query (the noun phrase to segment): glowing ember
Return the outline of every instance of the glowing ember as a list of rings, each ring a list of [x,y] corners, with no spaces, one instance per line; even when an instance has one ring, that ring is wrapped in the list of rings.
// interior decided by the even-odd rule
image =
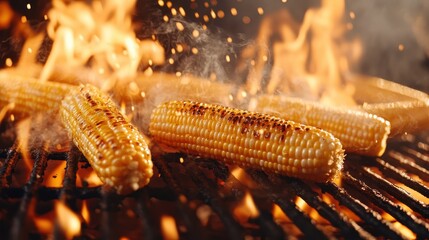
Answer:
[[[236,217],[238,220],[246,222],[249,218],[255,218],[259,216],[259,212],[256,206],[250,193],[246,192],[241,202],[234,208],[233,213]]]
[[[48,165],[46,171],[45,169],[44,186],[49,187],[62,187],[62,183],[63,179],[65,173],[66,161],[56,161],[49,164]]]
[[[167,215],[163,215],[161,218],[161,228],[164,239],[179,239],[179,234],[176,225],[175,219],[171,216]]]
[[[78,216],[78,215],[68,208],[65,204],[61,202],[57,202],[55,206],[56,216],[57,214],[57,220],[59,225],[63,231],[67,239],[71,239],[74,237],[79,235],[81,230],[81,222]]]
[[[282,221],[290,221],[289,219],[279,206],[276,204],[274,204],[272,209],[272,213],[274,220],[279,222]]]

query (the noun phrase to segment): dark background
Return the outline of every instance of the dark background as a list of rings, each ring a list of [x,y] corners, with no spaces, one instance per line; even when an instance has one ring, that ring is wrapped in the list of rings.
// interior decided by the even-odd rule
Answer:
[[[346,12],[345,21],[353,24],[354,28],[345,37],[358,37],[363,41],[364,51],[359,65],[355,67],[357,71],[364,74],[386,78],[424,91],[429,92],[429,62],[428,58],[429,48],[429,31],[429,4],[422,0],[362,0],[358,1],[348,0],[346,4]],[[288,8],[290,12],[298,21],[302,20],[305,10],[318,5],[320,1],[310,0],[288,0],[285,4],[280,0],[235,0],[221,1],[209,0],[205,1],[197,0],[185,0],[181,1],[172,1],[175,8],[181,6],[185,9],[187,14],[185,18],[179,20],[200,28],[203,18],[196,19],[193,14],[196,10],[201,15],[210,14],[210,10],[224,10],[226,16],[222,19],[212,19],[206,24],[213,34],[206,36],[211,40],[210,44],[202,43],[212,47],[213,54],[224,45],[216,46],[217,40],[222,41],[229,35],[235,39],[233,49],[225,49],[226,52],[231,52],[233,57],[237,57],[241,49],[255,36],[262,17],[258,15],[257,8],[263,6],[265,15],[282,8]],[[182,38],[186,38],[186,35],[178,35],[162,21],[162,15],[171,13],[168,8],[159,6],[155,0],[138,1],[134,17],[136,21],[136,31],[139,38],[148,37],[155,32],[162,43],[166,46],[167,50]],[[26,16],[31,27],[36,31],[44,28],[43,16],[50,7],[50,1],[46,0],[34,1],[10,0],[9,3],[18,14]],[[6,58],[11,58],[15,63],[18,58],[23,41],[23,36],[13,34],[12,30],[20,20],[17,16],[14,24],[9,28],[0,30],[0,67],[4,67]],[[231,74],[234,65],[234,60],[224,69],[227,75]],[[231,16],[229,11],[234,6],[238,11],[238,16]],[[245,15],[251,19],[250,24],[244,24],[242,19]],[[356,19],[351,19],[349,15],[350,10],[356,14]],[[191,62],[183,64],[202,64],[205,61]],[[44,61],[47,54],[41,54],[40,61]],[[400,44],[404,45],[404,51],[397,50]],[[30,2],[32,7],[29,11],[26,6]],[[47,46],[45,49],[49,49],[49,41],[45,41]],[[420,24],[416,24],[418,19]],[[219,64],[224,64],[221,60]]]

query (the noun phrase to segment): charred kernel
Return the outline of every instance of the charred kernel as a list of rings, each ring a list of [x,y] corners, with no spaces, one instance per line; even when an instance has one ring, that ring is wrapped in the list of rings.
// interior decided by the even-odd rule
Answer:
[[[342,167],[344,155],[341,143],[329,133],[323,130],[308,126],[309,131],[295,131],[294,128],[305,129],[303,125],[267,115],[215,105],[183,101],[172,101],[163,104],[154,109],[151,118],[149,129],[153,141],[185,153],[192,154],[225,162],[229,164],[236,164],[243,167],[249,167],[290,176],[322,182],[332,179]],[[196,117],[193,113],[194,104],[202,105],[214,113]],[[314,146],[318,146],[318,158],[316,162],[309,154],[317,150],[311,150]],[[179,108],[181,112],[180,117],[175,114]],[[204,141],[198,140],[203,136]],[[328,144],[319,144],[327,141]]]

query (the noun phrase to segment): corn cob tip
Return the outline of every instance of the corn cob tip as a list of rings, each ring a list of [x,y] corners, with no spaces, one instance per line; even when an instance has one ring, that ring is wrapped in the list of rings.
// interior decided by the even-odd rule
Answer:
[[[74,88],[62,101],[60,111],[61,119],[71,135],[74,143],[83,154],[106,187],[114,189],[118,194],[127,194],[140,188],[148,184],[150,179],[153,174],[151,156],[148,146],[143,136],[134,125],[128,122],[110,98],[95,87],[87,85]]]

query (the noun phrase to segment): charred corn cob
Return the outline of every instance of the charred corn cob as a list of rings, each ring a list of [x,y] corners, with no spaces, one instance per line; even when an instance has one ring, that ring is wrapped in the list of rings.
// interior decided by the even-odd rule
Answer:
[[[344,155],[341,143],[331,134],[325,131],[267,115],[215,105],[186,101],[171,101],[158,106],[152,113],[149,129],[153,139],[160,145],[166,145],[179,151],[219,160],[244,167],[248,167],[295,177],[322,182],[327,181],[335,176],[342,167]]]
[[[60,113],[62,120],[72,137],[73,141],[87,159],[99,177],[101,181],[121,194],[126,194],[147,184],[153,174],[151,156],[149,149],[143,137],[134,126],[125,119],[113,102],[96,88],[89,85],[75,88],[62,102]]]
[[[61,101],[64,97],[71,89],[70,85],[52,82],[41,82],[32,78],[22,78],[16,77],[10,78],[3,76],[0,79],[0,105],[4,106],[10,103],[15,105],[14,111],[17,111],[25,113],[58,111]]]
[[[409,133],[416,132],[416,131],[429,129],[429,98],[425,101],[419,101],[419,100],[399,102],[386,103],[370,104],[365,104],[359,107],[359,109],[382,117],[390,121],[391,125],[391,136],[402,134],[407,132]]]
[[[275,115],[305,124],[320,128],[332,133],[336,137],[340,140],[346,151],[371,156],[380,156],[385,152],[387,138],[390,132],[390,123],[384,119],[375,115],[356,110],[326,106],[321,104],[305,101],[300,99],[271,95],[264,95],[257,98],[255,110]]]

